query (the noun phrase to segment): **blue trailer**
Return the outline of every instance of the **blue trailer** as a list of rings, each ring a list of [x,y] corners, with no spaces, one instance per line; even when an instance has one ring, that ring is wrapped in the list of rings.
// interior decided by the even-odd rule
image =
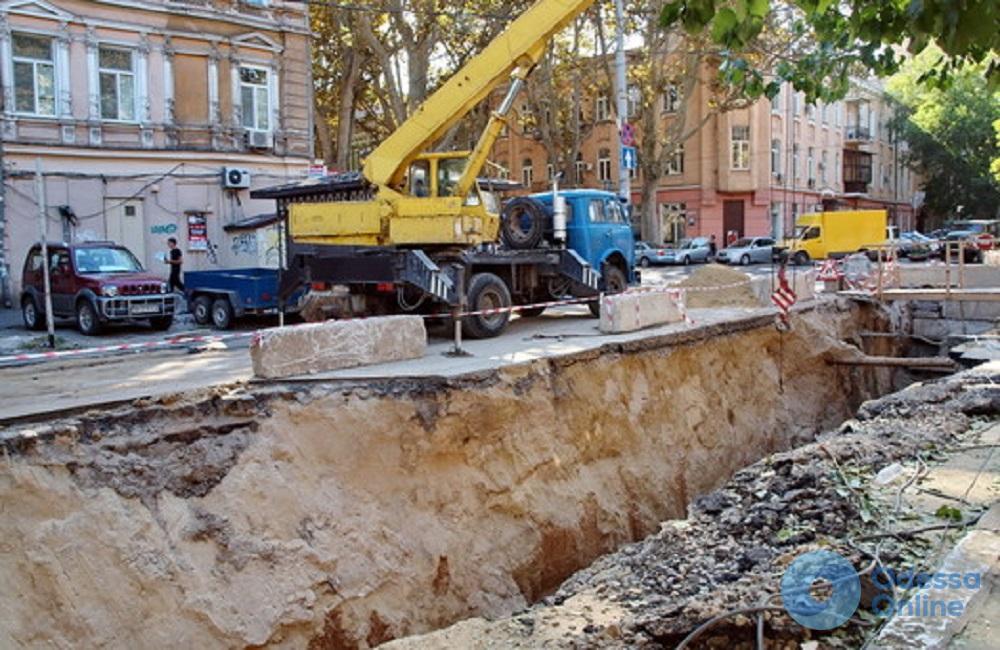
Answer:
[[[184,273],[185,292],[190,311],[199,325],[212,325],[219,329],[227,329],[231,327],[235,319],[250,315],[277,314],[279,309],[278,291],[279,273],[278,269],[262,268],[238,269],[189,272]],[[285,312],[290,313],[297,304],[300,295],[292,296],[285,306]]]

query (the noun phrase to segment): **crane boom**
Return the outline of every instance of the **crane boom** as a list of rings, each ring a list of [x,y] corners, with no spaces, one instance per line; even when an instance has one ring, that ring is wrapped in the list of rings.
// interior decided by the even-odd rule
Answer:
[[[540,0],[521,15],[481,52],[473,57],[424,102],[422,106],[367,157],[364,166],[364,176],[375,185],[397,185],[401,183],[409,165],[421,153],[427,150],[496,88],[508,81],[511,74],[519,68],[528,71],[538,62],[551,38],[591,5],[595,0]]]
[[[361,176],[331,189],[329,202],[293,204],[289,209],[289,232],[293,241],[302,244],[365,246],[468,246],[497,240],[500,220],[494,205],[478,192],[476,181],[528,75],[542,57],[551,38],[591,5],[595,0],[539,0],[514,21],[481,52],[472,57],[366,158]],[[493,91],[510,80],[506,96],[493,112],[473,151],[429,153],[431,147]]]

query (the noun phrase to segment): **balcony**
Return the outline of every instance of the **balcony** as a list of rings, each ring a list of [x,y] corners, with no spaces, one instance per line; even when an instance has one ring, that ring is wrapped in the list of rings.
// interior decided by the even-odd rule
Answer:
[[[847,125],[845,128],[845,143],[868,143],[872,141],[872,135],[871,131],[867,126],[853,125]]]
[[[867,194],[872,181],[873,171],[872,154],[855,150],[845,149],[844,154],[843,172],[844,184],[844,190],[846,194]]]

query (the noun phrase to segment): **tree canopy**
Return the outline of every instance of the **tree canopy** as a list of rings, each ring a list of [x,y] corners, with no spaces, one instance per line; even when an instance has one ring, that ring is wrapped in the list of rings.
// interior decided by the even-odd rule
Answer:
[[[897,72],[906,52],[914,56],[934,44],[940,54],[935,65],[925,70],[921,81],[942,82],[968,64],[982,65],[981,72],[995,89],[1000,83],[1000,3],[995,0],[847,0],[793,0],[781,10],[770,0],[670,0],[660,16],[665,27],[681,23],[689,33],[707,32],[715,43],[731,48],[723,69],[730,83],[744,85],[750,94],[774,96],[778,91],[778,81],[774,77],[792,82],[809,100],[834,98],[846,90],[849,75],[862,71],[885,77]],[[764,29],[766,18],[774,11],[780,11],[789,29],[795,32],[814,31],[817,41],[805,56],[797,57],[774,69],[755,66],[738,52]]]
[[[961,215],[995,219],[1000,202],[1000,179],[991,174],[991,164],[1000,158],[1000,147],[993,126],[1000,123],[1000,91],[989,91],[984,76],[983,64],[966,64],[951,72],[949,83],[941,88],[920,83],[940,59],[942,53],[932,46],[903,66],[902,70],[888,81],[887,90],[902,108],[895,125],[909,148],[908,158],[922,175],[928,211],[941,217],[954,217],[962,205]]]

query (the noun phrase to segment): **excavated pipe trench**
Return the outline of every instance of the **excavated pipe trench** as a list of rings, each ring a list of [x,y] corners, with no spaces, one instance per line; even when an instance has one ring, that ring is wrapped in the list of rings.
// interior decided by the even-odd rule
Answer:
[[[89,414],[6,437],[6,460],[0,470],[0,502],[3,508],[0,562],[0,646],[357,648],[439,628],[471,616],[503,616],[549,593],[569,575],[603,554],[655,531],[660,521],[683,516],[688,503],[766,454],[793,447],[849,417],[863,401],[897,389],[906,378],[886,370],[828,365],[825,361],[864,331],[886,331],[887,317],[873,307],[837,303],[796,315],[793,332],[782,337],[765,317],[668,338],[660,337],[452,380],[398,380],[352,385],[323,383],[251,385]],[[893,354],[890,339],[876,339],[871,354]]]

